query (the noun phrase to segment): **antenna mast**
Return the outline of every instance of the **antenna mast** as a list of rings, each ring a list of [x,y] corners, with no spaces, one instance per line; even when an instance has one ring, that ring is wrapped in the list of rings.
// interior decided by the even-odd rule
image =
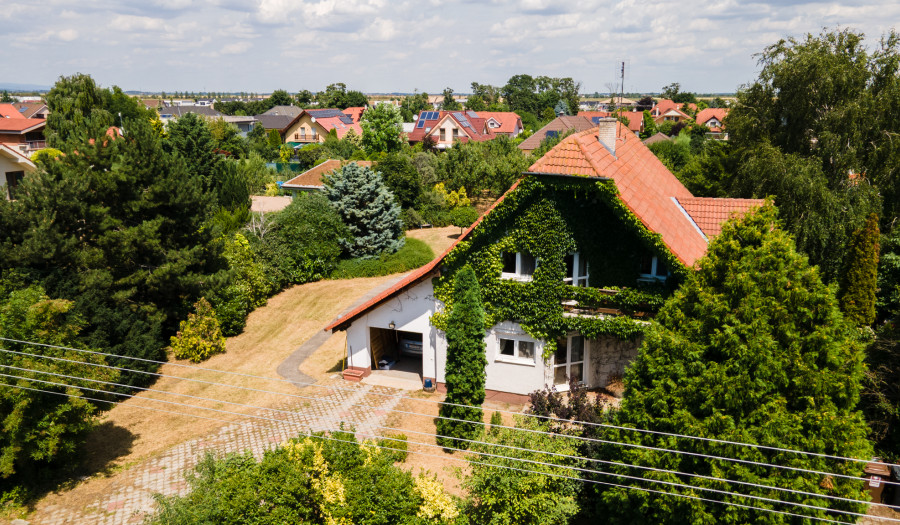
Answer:
[[[625,66],[625,62],[624,60],[621,64],[621,89],[619,102],[619,106],[621,107],[623,103],[624,95],[624,88]]]

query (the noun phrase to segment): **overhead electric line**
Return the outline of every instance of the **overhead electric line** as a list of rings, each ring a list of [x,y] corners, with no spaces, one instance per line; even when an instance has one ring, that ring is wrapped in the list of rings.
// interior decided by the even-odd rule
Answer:
[[[705,498],[697,496],[606,482],[578,477],[481,462],[460,458],[449,457],[417,451],[406,450],[410,453],[460,461],[496,468],[549,476],[664,495],[684,498],[754,510],[815,520],[824,522],[845,524],[849,522],[729,502]],[[847,515],[894,522],[900,522],[898,519],[874,516],[780,500],[674,483],[586,469],[575,467],[492,454],[484,452],[470,452],[478,455],[528,463],[543,466],[607,475],[619,478],[629,478],[648,483],[659,483],[676,487],[697,490],[704,490],[727,495],[791,505],[828,512],[835,512]],[[252,419],[284,423],[284,420],[254,415],[248,415],[224,410],[149,398],[137,398],[193,408],[248,417]],[[48,391],[0,382],[0,386],[5,386],[63,396],[79,398],[116,405],[121,403],[104,399],[89,398],[60,392]],[[409,442],[414,444],[463,452],[468,452],[462,449],[421,442]],[[236,421],[184,413],[172,412],[191,417],[216,420],[228,423],[236,423]],[[19,379],[63,386],[71,386],[16,376],[0,374]],[[346,442],[345,440],[309,433],[310,437],[335,441]],[[88,390],[117,395],[125,394],[88,388]],[[380,438],[386,440],[406,442],[406,440],[384,436]],[[397,451],[402,449],[372,444],[383,449]],[[153,409],[139,405],[126,405],[134,408]],[[327,432],[347,432],[340,429],[336,430],[332,429]]]

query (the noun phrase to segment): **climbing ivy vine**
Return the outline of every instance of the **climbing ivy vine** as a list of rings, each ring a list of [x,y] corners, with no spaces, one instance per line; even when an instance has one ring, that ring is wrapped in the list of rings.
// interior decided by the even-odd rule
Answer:
[[[687,270],[663,243],[660,235],[647,229],[621,201],[613,182],[579,177],[542,176],[526,176],[465,240],[459,243],[445,258],[441,276],[434,281],[435,297],[445,304],[444,310],[433,315],[431,324],[445,331],[447,317],[454,304],[453,283],[458,270],[468,263],[474,270],[480,285],[485,312],[485,330],[505,320],[517,321],[530,336],[546,341],[544,353],[547,358],[555,351],[555,341],[571,331],[577,331],[590,338],[608,335],[630,340],[642,334],[647,323],[629,316],[565,316],[562,302],[575,299],[581,306],[617,308],[628,314],[657,311],[671,291],[687,276]],[[532,254],[538,261],[531,280],[527,282],[501,278],[504,252],[522,252]],[[666,263],[670,275],[665,284],[638,285],[640,257],[654,255]],[[587,258],[589,266],[589,288],[577,288],[566,283],[566,255],[576,252]]]

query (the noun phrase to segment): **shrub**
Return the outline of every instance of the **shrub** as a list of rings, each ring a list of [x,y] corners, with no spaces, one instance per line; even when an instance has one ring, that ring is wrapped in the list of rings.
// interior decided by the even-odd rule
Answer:
[[[578,510],[577,497],[580,483],[577,479],[578,473],[573,467],[572,461],[559,455],[577,456],[576,442],[565,436],[520,431],[515,429],[495,428],[483,438],[485,443],[473,444],[470,459],[471,475],[462,482],[471,496],[463,511],[474,524],[513,524],[552,525],[568,523]],[[519,418],[515,427],[546,432],[547,427],[533,418],[523,419]],[[500,448],[492,444],[517,448]],[[518,460],[532,461],[536,463],[526,463]]]
[[[334,271],[331,275],[331,279],[347,279],[361,277],[372,277],[404,272],[417,268],[431,261],[434,257],[434,251],[424,242],[417,239],[407,238],[404,246],[398,251],[394,253],[383,252],[378,258],[363,258],[344,260],[339,261]]]
[[[195,363],[203,361],[216,354],[225,353],[225,340],[221,333],[219,322],[211,305],[204,297],[194,304],[195,312],[188,315],[188,319],[180,323],[179,331],[171,339],[171,345],[176,359],[189,359]]]
[[[346,237],[348,233],[339,216],[322,194],[300,194],[282,211],[254,217],[248,225],[249,240],[257,260],[266,267],[266,271],[277,290],[289,284],[300,284],[326,278],[332,271],[341,253],[340,240]]]
[[[396,456],[370,442],[357,443],[352,433],[336,432],[292,439],[277,449],[266,452],[258,462],[249,454],[231,454],[220,459],[208,454],[197,466],[195,475],[187,477],[192,491],[184,496],[157,496],[158,514],[149,520],[149,524],[184,525],[199,523],[269,525],[288,523],[324,524],[329,523],[390,524],[422,525],[446,523],[459,513],[455,503],[432,478],[417,479],[405,470],[393,465]]]
[[[416,228],[420,228],[423,223],[423,218],[415,209],[411,208],[407,208],[402,211],[401,216],[401,220],[405,229],[407,230]]]
[[[275,284],[267,274],[265,266],[257,261],[246,237],[238,232],[226,241],[224,254],[229,263],[230,269],[229,281],[227,285],[215,291],[210,298],[220,324],[223,335],[230,336],[239,334],[244,328],[247,316],[255,309],[266,304],[267,298],[276,288]]]

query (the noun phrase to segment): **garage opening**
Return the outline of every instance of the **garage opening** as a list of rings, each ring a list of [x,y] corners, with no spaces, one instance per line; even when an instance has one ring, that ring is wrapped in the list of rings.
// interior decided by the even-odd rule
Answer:
[[[411,378],[413,373],[421,381],[422,371],[423,349],[423,333],[377,328],[370,328],[370,345],[372,356],[373,370],[383,371],[386,375]]]

